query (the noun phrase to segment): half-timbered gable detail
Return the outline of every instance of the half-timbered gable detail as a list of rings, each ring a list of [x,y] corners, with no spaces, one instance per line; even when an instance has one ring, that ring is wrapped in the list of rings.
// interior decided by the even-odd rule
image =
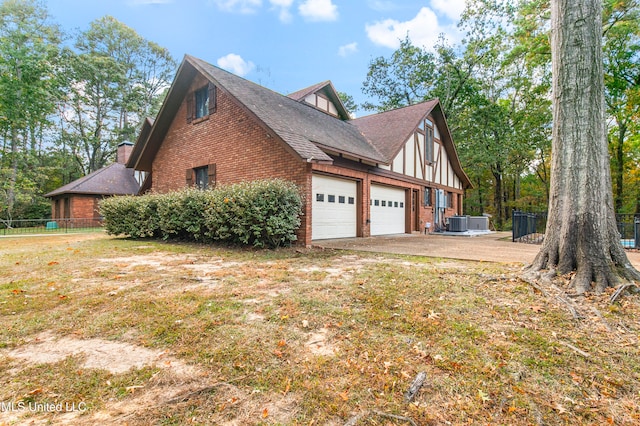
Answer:
[[[330,81],[323,82],[284,96],[193,57],[186,55],[155,121],[149,120],[140,134],[129,165],[146,173],[145,189],[161,192],[188,186],[206,189],[219,185],[271,177],[288,179],[299,185],[306,197],[298,239],[305,246],[315,239],[353,237],[424,231],[427,224],[443,219],[445,215],[462,214],[463,190],[471,185],[460,164],[438,100],[356,119],[351,118]]]
[[[303,102],[319,110],[327,113],[342,120],[346,120],[350,119],[350,115],[344,106],[331,82],[326,81],[293,93],[286,96],[292,99]]]

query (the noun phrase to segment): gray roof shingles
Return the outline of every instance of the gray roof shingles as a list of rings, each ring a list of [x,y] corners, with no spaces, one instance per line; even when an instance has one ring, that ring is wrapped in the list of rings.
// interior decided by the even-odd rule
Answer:
[[[380,163],[389,162],[380,153],[360,132],[357,128],[349,123],[338,119],[295,100],[272,91],[207,63],[199,59],[188,56],[187,59],[202,72],[218,83],[233,96],[250,110],[304,159],[331,161],[332,159],[315,144],[344,153],[348,153],[360,158]]]
[[[64,194],[75,194],[98,195],[108,196],[115,195],[134,195],[138,193],[139,185],[134,177],[134,170],[126,168],[122,163],[114,163],[87,175],[59,188],[45,195],[45,197],[52,197]]]

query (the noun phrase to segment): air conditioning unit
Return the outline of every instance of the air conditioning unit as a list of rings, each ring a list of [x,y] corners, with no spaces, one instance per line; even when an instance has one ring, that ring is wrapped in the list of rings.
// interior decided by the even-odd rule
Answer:
[[[467,217],[465,216],[451,216],[453,217],[449,217],[449,231],[454,232],[465,232],[468,230],[467,223]]]
[[[469,216],[467,222],[468,230],[472,230],[485,231],[489,230],[489,218],[485,216]]]

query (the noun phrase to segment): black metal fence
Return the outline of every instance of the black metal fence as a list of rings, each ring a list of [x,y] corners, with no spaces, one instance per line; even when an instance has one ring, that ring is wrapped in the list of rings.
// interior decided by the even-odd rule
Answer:
[[[537,244],[541,244],[545,233],[547,218],[547,212],[525,212],[516,210],[512,210],[512,242],[519,242]]]
[[[41,219],[19,220],[0,220],[0,234],[5,236],[26,234],[46,234],[101,231],[103,228],[102,220],[97,218],[76,218],[72,219]]]
[[[621,242],[625,248],[640,248],[640,214],[619,214],[616,215],[618,230],[621,236]]]
[[[544,233],[546,228],[547,216],[547,212],[538,212],[536,213],[513,210],[512,215],[512,241],[536,244],[541,244],[544,238]],[[621,238],[621,244],[626,248],[633,248],[640,249],[640,214],[616,214],[617,225]]]

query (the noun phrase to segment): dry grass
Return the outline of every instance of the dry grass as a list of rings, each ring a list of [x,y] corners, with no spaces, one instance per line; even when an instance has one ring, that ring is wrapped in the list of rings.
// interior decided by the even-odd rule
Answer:
[[[640,423],[639,296],[627,296],[618,304],[609,306],[606,294],[568,302],[584,317],[578,321],[555,295],[563,289],[538,290],[518,279],[518,269],[498,264],[336,251],[304,250],[255,251],[118,239],[95,234],[0,239],[0,328],[2,335],[0,393],[0,422],[20,424],[29,421],[59,424],[94,424],[345,425],[397,425],[488,424],[520,425],[541,424],[604,424],[631,425]],[[427,372],[427,381],[411,403],[404,402],[404,393],[420,371]],[[83,410],[44,410],[59,404]]]

